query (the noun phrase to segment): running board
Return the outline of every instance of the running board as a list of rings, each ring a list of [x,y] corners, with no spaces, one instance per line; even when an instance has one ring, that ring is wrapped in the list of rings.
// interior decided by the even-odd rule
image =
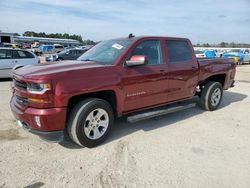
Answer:
[[[178,104],[178,103],[173,105],[169,105],[165,107],[163,107],[156,109],[148,111],[144,111],[143,113],[139,113],[131,115],[127,117],[127,121],[131,123],[134,123],[139,121],[148,119],[153,118],[155,117],[164,115],[175,112],[182,110],[188,109],[196,106],[196,103],[190,103],[185,102]]]

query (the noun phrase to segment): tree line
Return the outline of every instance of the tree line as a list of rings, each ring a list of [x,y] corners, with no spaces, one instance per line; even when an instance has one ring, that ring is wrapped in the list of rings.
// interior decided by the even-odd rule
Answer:
[[[48,34],[44,32],[24,31],[23,36],[34,37],[54,38],[68,39],[72,39],[77,40],[83,44],[86,45],[92,45],[97,44],[92,40],[83,40],[81,35],[77,35],[75,34],[71,35],[67,33],[52,33]],[[243,43],[239,43],[231,42],[232,43],[224,42],[220,42],[222,43],[214,44],[204,43],[202,44],[198,43],[193,45],[193,46],[198,47],[213,47],[230,48],[250,48],[250,44]],[[17,33],[15,33],[15,35],[20,35]]]
[[[52,38],[69,39],[77,40],[78,41],[85,45],[94,45],[95,43],[94,41],[90,40],[83,40],[81,35],[77,35],[75,34],[71,35],[67,33],[52,33],[48,34],[44,32],[25,31],[23,34],[23,36],[32,37],[37,37]],[[20,34],[15,34],[18,35]]]
[[[198,47],[213,47],[228,48],[250,48],[250,44],[242,43],[236,43],[232,42],[230,43],[224,42],[222,42],[218,44],[214,44],[204,43],[202,44],[198,43],[193,46]]]

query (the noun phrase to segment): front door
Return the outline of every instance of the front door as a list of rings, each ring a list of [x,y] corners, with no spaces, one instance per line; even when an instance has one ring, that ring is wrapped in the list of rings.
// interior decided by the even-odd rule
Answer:
[[[133,50],[130,56],[138,55],[142,55],[148,57],[148,63],[149,64],[135,67],[124,67],[125,71],[122,82],[124,87],[124,111],[130,111],[159,104],[166,102],[166,96],[165,94],[168,87],[166,71],[166,65],[163,61],[162,57],[160,41],[156,40],[146,40],[137,45]]]

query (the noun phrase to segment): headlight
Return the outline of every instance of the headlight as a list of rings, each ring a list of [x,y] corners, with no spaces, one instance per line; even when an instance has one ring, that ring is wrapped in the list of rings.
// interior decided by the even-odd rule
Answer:
[[[34,84],[28,83],[27,86],[27,90],[29,93],[36,94],[42,94],[51,89],[51,85],[49,84]]]

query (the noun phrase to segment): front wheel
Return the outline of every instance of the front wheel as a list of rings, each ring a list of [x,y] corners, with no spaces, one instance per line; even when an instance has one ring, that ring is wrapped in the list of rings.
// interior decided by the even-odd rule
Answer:
[[[114,117],[112,108],[109,103],[101,99],[93,98],[89,98],[91,99],[86,99],[80,102],[75,106],[70,114],[68,124],[68,132],[71,139],[77,144],[81,146],[94,147],[102,143],[108,136],[111,130],[113,125]]]
[[[223,91],[221,83],[217,82],[208,82],[204,87],[202,90],[200,97],[200,101],[199,102],[202,109],[210,111],[216,110],[219,106],[221,102],[223,94]]]

